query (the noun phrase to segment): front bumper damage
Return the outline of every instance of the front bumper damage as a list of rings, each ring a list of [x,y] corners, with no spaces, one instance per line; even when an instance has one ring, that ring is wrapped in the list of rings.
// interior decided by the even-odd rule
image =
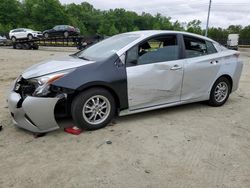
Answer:
[[[55,130],[59,128],[59,126],[55,118],[55,112],[54,114],[56,104],[60,98],[55,97],[51,98],[47,97],[38,97],[28,96],[24,99],[19,95],[21,94],[14,92],[16,91],[11,91],[9,94],[8,99],[8,103],[9,109],[13,119],[13,123],[17,126],[24,129],[37,133],[43,133]]]

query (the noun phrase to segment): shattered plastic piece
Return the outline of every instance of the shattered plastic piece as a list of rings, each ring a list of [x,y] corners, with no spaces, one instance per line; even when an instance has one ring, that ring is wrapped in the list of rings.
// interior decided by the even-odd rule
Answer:
[[[65,128],[64,131],[71,134],[76,135],[78,135],[82,133],[82,129],[79,128],[75,126],[67,128]]]
[[[112,141],[108,140],[107,139],[106,144],[112,144]]]

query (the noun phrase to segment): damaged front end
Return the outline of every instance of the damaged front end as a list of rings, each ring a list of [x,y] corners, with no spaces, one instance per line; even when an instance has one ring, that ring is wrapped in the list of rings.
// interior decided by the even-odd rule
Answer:
[[[55,81],[61,78],[68,73],[73,71],[73,69],[69,70],[55,73],[34,78],[30,78],[26,79],[21,76],[16,80],[12,87],[8,97],[8,103],[10,112],[13,119],[14,124],[24,129],[37,133],[43,133],[55,130],[60,128],[55,118],[63,115],[65,116],[68,112],[67,100],[69,91],[65,91],[65,89],[51,87],[51,84]]]

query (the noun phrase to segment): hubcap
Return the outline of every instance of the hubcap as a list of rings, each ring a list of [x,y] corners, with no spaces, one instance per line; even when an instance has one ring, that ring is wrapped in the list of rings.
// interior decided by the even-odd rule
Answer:
[[[215,99],[218,103],[223,102],[226,98],[228,94],[228,86],[225,82],[221,82],[216,86],[215,90],[215,94],[214,92]]]
[[[100,95],[96,95],[88,99],[85,103],[83,107],[83,111],[82,112],[84,120],[88,123],[94,125],[99,124],[105,121],[110,113],[111,107],[109,100],[105,97]]]

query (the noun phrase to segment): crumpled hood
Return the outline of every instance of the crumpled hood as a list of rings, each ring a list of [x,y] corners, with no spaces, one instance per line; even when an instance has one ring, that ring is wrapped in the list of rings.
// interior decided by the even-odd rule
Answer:
[[[62,57],[50,60],[42,61],[41,63],[37,64],[34,65],[27,69],[23,72],[22,77],[25,79],[29,79],[31,78],[38,77],[56,72],[65,70],[78,67],[92,63],[94,63],[94,61],[89,61],[85,60],[70,56],[65,56],[67,57]]]

